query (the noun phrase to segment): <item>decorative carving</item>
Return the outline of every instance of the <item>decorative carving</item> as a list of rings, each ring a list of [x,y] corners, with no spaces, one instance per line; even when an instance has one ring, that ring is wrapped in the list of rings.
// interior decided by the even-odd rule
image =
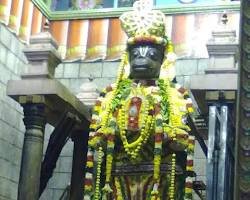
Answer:
[[[249,110],[250,100],[249,96],[250,86],[250,72],[249,68],[250,56],[249,45],[250,47],[250,23],[249,25],[250,17],[250,6],[249,1],[242,1],[242,8],[243,14],[242,12],[241,33],[241,62],[239,78],[240,78],[239,85],[239,98],[237,118],[238,122],[238,135],[237,133],[238,141],[238,145],[237,143],[238,149],[236,160],[236,170],[235,177],[236,181],[235,184],[236,190],[235,199],[250,199],[250,181],[249,177],[250,169],[249,153],[250,147],[250,128],[249,123],[250,117]]]
[[[29,103],[23,105],[24,111],[24,119],[23,119],[26,129],[38,129],[42,131],[43,133],[45,126],[45,121],[46,123],[45,116],[45,105],[43,104],[35,104]]]

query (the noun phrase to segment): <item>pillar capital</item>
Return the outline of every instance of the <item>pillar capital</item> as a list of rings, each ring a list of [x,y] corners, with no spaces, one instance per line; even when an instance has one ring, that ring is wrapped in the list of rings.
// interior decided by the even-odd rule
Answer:
[[[45,104],[39,103],[26,103],[28,104],[23,104],[24,112],[24,119],[23,119],[26,129],[26,130],[31,129],[38,129],[44,131],[45,126],[46,122],[45,111]],[[43,137],[43,134],[40,136]]]

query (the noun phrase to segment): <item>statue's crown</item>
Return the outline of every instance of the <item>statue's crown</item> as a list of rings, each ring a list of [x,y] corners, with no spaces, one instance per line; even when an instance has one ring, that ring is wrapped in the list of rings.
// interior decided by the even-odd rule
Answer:
[[[165,15],[160,11],[156,10],[152,10],[153,6],[153,1],[151,0],[139,0],[134,3],[133,7],[133,11],[125,12],[127,13],[122,14],[120,18],[122,27],[126,33],[128,37],[128,44],[132,44],[149,42],[163,45],[167,44],[167,38],[165,35]]]

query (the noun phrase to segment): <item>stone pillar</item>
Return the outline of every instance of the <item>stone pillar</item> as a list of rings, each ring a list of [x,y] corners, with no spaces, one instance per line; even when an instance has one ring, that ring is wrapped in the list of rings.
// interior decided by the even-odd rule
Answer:
[[[70,200],[78,200],[83,199],[84,185],[85,170],[88,147],[87,145],[88,143],[88,139],[87,134],[86,134],[81,131],[76,132],[73,134],[72,139],[74,143],[73,159],[72,168],[71,184],[70,195]]]
[[[40,177],[43,152],[44,134],[44,128],[47,121],[47,116],[48,100],[43,94],[37,95],[32,94],[40,94],[37,92],[32,92],[31,94],[19,95],[18,102],[22,105],[24,112],[24,122],[26,130],[24,138],[21,167],[18,191],[18,200],[35,200],[39,199]],[[60,57],[57,52],[57,44],[48,32],[45,32],[38,34],[31,37],[30,44],[24,51],[29,63],[28,71],[21,75],[22,81],[27,80],[27,81],[42,80],[49,80],[53,79],[56,66],[60,63]],[[32,87],[32,83],[26,85],[27,92],[29,87]]]
[[[26,129],[25,133],[24,140],[22,155],[21,167],[19,183],[18,190],[18,200],[22,200],[27,199],[34,200],[38,199],[39,195],[40,175],[41,165],[43,153],[44,131],[45,126],[46,122],[45,115],[45,106],[44,102],[33,101],[32,97],[30,102],[28,98],[24,97],[21,101],[24,111],[24,119],[23,119]]]

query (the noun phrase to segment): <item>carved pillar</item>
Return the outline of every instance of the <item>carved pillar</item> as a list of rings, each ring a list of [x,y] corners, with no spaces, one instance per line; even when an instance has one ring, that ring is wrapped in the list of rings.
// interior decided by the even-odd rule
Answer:
[[[34,200],[38,199],[39,194],[40,174],[41,165],[43,152],[44,132],[44,128],[46,123],[45,114],[45,105],[43,102],[37,103],[27,101],[27,97],[26,100],[22,104],[24,111],[24,122],[26,129],[24,139],[23,149],[22,156],[20,177],[19,181],[18,194],[18,200],[22,200],[27,199]]]
[[[85,171],[87,153],[88,147],[87,149],[88,140],[88,136],[87,134],[82,132],[83,131],[79,131],[72,136],[72,139],[74,143],[73,159],[72,168],[71,184],[70,195],[70,200],[78,200],[83,199],[83,194]]]
[[[240,63],[239,72],[238,91],[237,114],[237,124],[236,145],[235,168],[235,194],[234,199],[241,200],[245,200],[250,199],[250,144],[250,83],[250,53],[249,49],[250,41],[250,31],[249,33],[250,26],[249,22],[250,18],[250,5],[249,1],[241,1],[241,13],[240,42]]]

